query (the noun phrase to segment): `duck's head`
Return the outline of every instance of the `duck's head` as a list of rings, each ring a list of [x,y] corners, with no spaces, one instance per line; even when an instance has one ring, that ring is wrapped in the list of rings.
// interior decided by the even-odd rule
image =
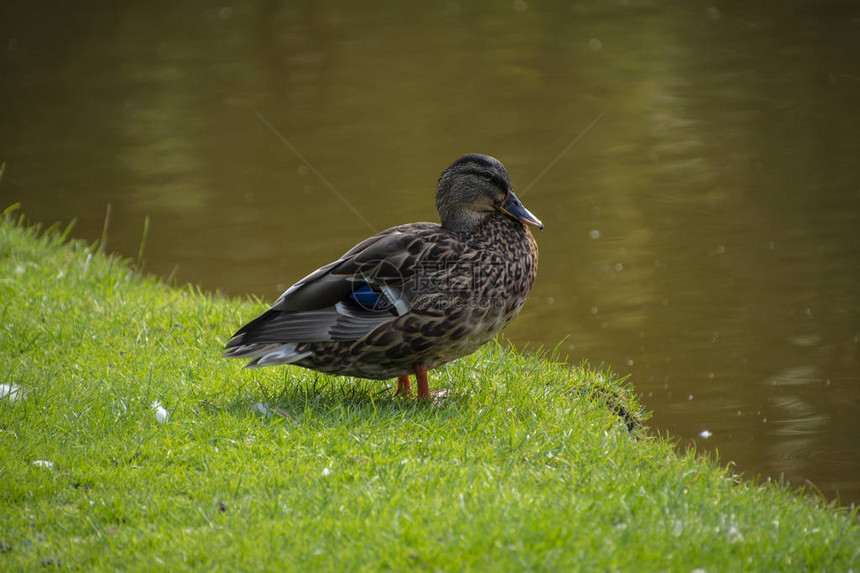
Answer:
[[[497,159],[486,155],[476,154],[468,154],[458,159],[443,171],[437,186],[436,203],[443,229],[459,231],[470,231],[489,216],[500,213],[526,224],[543,229],[543,223],[524,207],[513,191],[507,171]]]

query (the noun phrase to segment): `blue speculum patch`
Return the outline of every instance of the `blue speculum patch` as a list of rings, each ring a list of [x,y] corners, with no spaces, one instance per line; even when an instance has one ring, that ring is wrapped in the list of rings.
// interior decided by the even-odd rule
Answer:
[[[350,298],[352,299],[364,307],[373,309],[379,306],[381,302],[388,302],[383,299],[381,294],[372,290],[369,286],[365,284],[351,293]]]

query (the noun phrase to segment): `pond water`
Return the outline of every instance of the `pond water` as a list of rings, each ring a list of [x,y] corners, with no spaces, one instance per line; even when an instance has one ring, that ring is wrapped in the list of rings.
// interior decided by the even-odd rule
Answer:
[[[495,155],[505,164],[523,201],[544,222],[539,275],[529,303],[505,334],[517,347],[558,347],[570,361],[610,366],[618,375],[629,375],[660,431],[718,456],[737,473],[784,478],[845,503],[860,501],[860,25],[860,4],[846,1],[721,2],[640,0],[449,3],[252,1],[230,3],[146,1],[56,5],[42,1],[7,3],[0,9],[0,160],[6,164],[0,188],[0,208],[19,200],[30,219],[47,223],[77,219],[75,235],[91,241],[100,237],[107,203],[112,206],[108,249],[136,258],[146,216],[151,223],[144,256],[148,271],[226,293],[274,299],[284,288],[373,232],[409,221],[436,220],[433,196],[437,175],[457,156],[474,151]]]

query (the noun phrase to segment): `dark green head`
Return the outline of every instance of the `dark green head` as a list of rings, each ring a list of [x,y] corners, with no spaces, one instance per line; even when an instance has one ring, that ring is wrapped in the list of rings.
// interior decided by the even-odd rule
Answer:
[[[442,173],[437,186],[436,203],[443,228],[458,231],[470,231],[488,216],[499,212],[523,223],[543,229],[541,221],[526,209],[513,192],[507,171],[499,161],[490,156],[478,154],[468,154],[456,160]]]

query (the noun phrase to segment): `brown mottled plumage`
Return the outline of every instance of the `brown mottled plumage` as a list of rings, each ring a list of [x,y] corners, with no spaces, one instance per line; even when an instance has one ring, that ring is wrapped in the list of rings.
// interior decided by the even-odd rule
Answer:
[[[363,241],[337,260],[315,271],[288,289],[271,309],[238,330],[227,344],[225,356],[254,358],[248,367],[291,364],[332,374],[374,379],[398,378],[398,395],[411,393],[408,375],[416,373],[419,399],[431,398],[425,372],[471,353],[490,340],[520,312],[536,276],[538,248],[526,224],[543,227],[542,223],[524,207],[514,195],[507,172],[499,161],[486,155],[469,154],[457,160],[443,172],[437,187],[436,202],[442,224],[416,223],[393,227]]]

